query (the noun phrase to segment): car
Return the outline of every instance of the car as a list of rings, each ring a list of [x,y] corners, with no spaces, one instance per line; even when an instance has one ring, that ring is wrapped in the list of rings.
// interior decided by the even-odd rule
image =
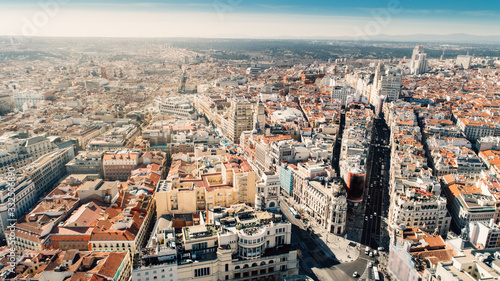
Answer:
[[[373,252],[369,252],[369,257],[373,257]]]
[[[358,273],[355,271],[352,276],[352,277],[357,278],[358,277]]]

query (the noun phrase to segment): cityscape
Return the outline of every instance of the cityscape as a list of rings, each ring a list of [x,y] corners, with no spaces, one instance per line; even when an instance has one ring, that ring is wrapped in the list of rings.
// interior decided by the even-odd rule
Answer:
[[[430,11],[414,10],[416,3],[347,4],[312,1],[309,6],[278,0],[268,6],[262,1],[169,2],[122,3],[112,0],[84,4],[54,0],[40,3],[29,1],[23,6],[0,2],[0,7],[0,101],[0,280],[77,281],[221,281],[348,281],[473,281],[500,280],[500,35],[483,21],[498,22],[499,3],[486,7],[481,3],[441,10],[445,4],[422,1]],[[26,7],[37,9],[25,22],[9,31],[4,25]],[[146,27],[168,14],[177,25]],[[329,17],[351,23],[352,31],[332,27]],[[94,7],[96,15],[85,29],[79,21]],[[410,23],[420,13],[430,20],[417,28]],[[461,31],[445,27],[444,19],[451,25],[475,23]],[[296,16],[289,29],[281,27],[281,19]],[[330,16],[320,9],[333,5],[337,8]],[[376,26],[381,32],[366,32]],[[256,12],[266,6],[266,13]],[[457,13],[465,18],[450,17]]]

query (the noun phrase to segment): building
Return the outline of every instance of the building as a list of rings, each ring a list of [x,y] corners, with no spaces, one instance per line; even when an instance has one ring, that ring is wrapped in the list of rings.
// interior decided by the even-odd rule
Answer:
[[[156,204],[151,195],[142,194],[133,196],[131,193],[125,193],[118,199],[122,207],[109,207],[105,210],[103,219],[98,221],[92,232],[89,244],[89,249],[93,251],[112,252],[128,251],[133,258],[145,244],[151,222],[155,212],[154,212]]]
[[[469,223],[469,232],[470,242],[478,248],[480,249],[500,247],[500,241],[499,237],[500,233],[500,227],[496,224],[492,218],[488,224],[482,221],[475,221]]]
[[[495,253],[487,250],[479,250],[467,249],[458,255],[451,258],[451,261],[445,261],[438,263],[435,269],[434,274],[430,275],[433,279],[431,280],[469,281],[482,280],[494,280],[500,278],[500,271],[498,255],[492,255]]]
[[[105,280],[128,281],[131,275],[132,262],[128,252],[105,253],[97,252],[72,250],[64,251],[55,251],[45,250],[43,251],[31,251],[22,253],[15,262],[15,270],[12,271],[8,270],[2,271],[0,277],[3,280],[50,280],[54,281],[75,280]]]
[[[432,235],[418,228],[400,228],[397,232],[394,242],[390,246],[387,267],[388,271],[394,276],[396,280],[405,281],[435,280],[432,275],[435,271],[439,263],[452,261],[454,257],[460,254],[459,250],[450,245],[439,235]],[[452,280],[450,279],[439,279],[442,280]]]
[[[394,192],[391,196],[391,205],[389,218],[391,229],[396,229],[401,226],[408,228],[419,228],[426,231],[440,235],[446,236],[449,230],[451,223],[451,216],[448,214],[446,198],[440,196],[440,192],[433,193],[408,185],[403,192]]]
[[[239,143],[239,139],[242,132],[247,131],[251,131],[253,127],[254,121],[254,110],[253,105],[249,102],[241,100],[233,99],[230,107],[227,114],[227,118],[222,118],[222,131],[225,137],[234,143]]]
[[[113,151],[121,149],[125,149],[126,141],[123,137],[119,136],[117,137],[109,137],[105,138],[103,137],[99,137],[93,138],[88,141],[86,145],[86,151],[90,152],[107,151]]]
[[[380,62],[376,69],[372,88],[372,92],[370,96],[370,104],[376,107],[378,106],[381,100],[389,102],[398,100],[401,92],[402,82],[402,78],[401,69],[394,67],[389,67],[387,68]]]
[[[458,127],[466,137],[468,140],[475,141],[484,137],[493,136],[497,136],[500,134],[500,130],[490,122],[488,122],[481,120],[475,120],[471,118],[464,118],[460,117],[462,118],[457,118],[457,125]]]
[[[11,184],[5,177],[0,184],[0,235],[1,237],[5,236],[4,232],[12,223],[34,206],[38,199],[37,194],[35,191],[35,185],[31,179],[23,175],[13,175],[16,180],[15,187],[11,189]],[[17,194],[14,199],[13,194]]]
[[[256,185],[256,190],[255,207],[257,211],[264,210],[272,210],[272,211],[280,209],[280,203],[279,199],[280,191],[280,179],[278,175],[273,172],[264,172],[260,180]]]
[[[102,160],[103,152],[81,152],[74,158],[66,164],[66,169],[69,174],[102,174]]]
[[[30,107],[32,107],[36,106],[39,102],[44,100],[44,93],[40,91],[30,90],[26,90],[21,92],[16,92],[13,94],[14,104],[15,108],[21,111]]]
[[[289,164],[287,168],[292,173],[293,183],[293,198],[299,205],[298,212],[306,212],[318,222],[322,227],[335,234],[343,234],[345,230],[347,210],[347,200],[346,193],[342,185],[342,180],[334,177],[333,170],[323,164],[308,162],[303,163],[298,163],[297,166]]]
[[[170,217],[160,217],[156,222],[149,240],[145,247],[139,251],[137,267],[132,270],[132,280],[135,281],[157,280],[174,281],[178,281],[177,268],[177,251],[175,233],[172,221]]]
[[[456,59],[456,65],[464,69],[469,69],[471,65],[471,63],[472,57],[468,55],[458,55]]]
[[[139,164],[140,152],[125,150],[120,151],[110,152],[104,153],[102,161],[103,177],[108,180],[117,180],[126,181],[130,176],[133,169]]]
[[[56,184],[66,173],[66,168],[65,164],[75,157],[73,147],[69,147],[64,149],[58,149],[41,157],[37,160],[27,166],[23,170],[24,174],[34,183],[35,189],[35,199],[31,204],[35,204],[42,194],[46,192]]]
[[[427,55],[428,54],[424,53],[424,50],[422,46],[416,46],[413,51],[413,52],[410,64],[410,73],[416,75],[425,73],[427,70],[428,63],[427,62]]]
[[[56,149],[56,146],[51,143],[49,139],[43,136],[33,136],[35,137],[23,138],[9,138],[0,142],[0,164],[0,173],[4,173],[8,172],[9,167],[21,168],[31,163],[46,154]]]
[[[167,114],[171,117],[175,117],[183,119],[195,119],[196,112],[192,104],[190,99],[185,94],[181,97],[169,97],[167,98],[162,96],[155,99],[155,103],[158,110],[162,113]]]
[[[280,166],[279,172],[281,191],[282,193],[287,196],[293,196],[292,192],[294,191],[292,189],[294,184],[293,173],[290,169],[296,169],[295,165],[290,164],[290,168],[288,164],[283,164],[281,165]]]
[[[348,97],[350,96],[354,96],[356,93],[356,89],[348,85],[336,85],[332,87],[331,94],[331,98],[334,99],[340,100],[342,105],[345,105]]]
[[[6,235],[11,235],[15,239],[7,239],[7,244],[12,247],[18,250],[35,250],[52,249],[50,237],[50,234],[54,227],[65,220],[79,205],[79,199],[73,196],[67,196],[61,197],[54,191],[45,197],[27,214],[18,219],[14,227],[9,228],[5,231]]]
[[[346,123],[342,139],[339,163],[340,176],[346,184],[347,188],[347,200],[354,203],[359,203],[362,199],[365,187],[366,173],[366,168],[368,152],[371,139],[371,131],[373,123],[373,112],[364,105],[354,105],[346,112]]]
[[[496,205],[496,201],[492,195],[486,195],[482,193],[481,188],[477,187],[474,182],[460,176],[446,175],[441,178],[443,189],[448,201],[448,208],[455,224],[456,224],[459,229],[462,229],[469,225],[470,222],[481,221],[487,223],[492,219],[497,219]]]
[[[208,224],[190,226],[182,228],[182,246],[179,253],[178,276],[178,281],[197,280],[250,280],[254,278],[269,280],[278,280],[298,274],[298,267],[297,250],[291,247],[291,224],[283,219],[280,214],[275,214],[264,211],[255,211],[251,208],[240,203],[229,208],[214,208],[208,211]]]
[[[224,155],[220,165],[220,172],[206,173],[202,172],[194,178],[181,179],[178,175],[174,176],[169,173],[166,181],[160,181],[156,191],[155,198],[158,203],[157,208],[157,216],[168,214],[182,214],[197,213],[216,206],[228,207],[235,204],[244,203],[251,205],[255,205],[256,192],[256,184],[258,180],[257,174],[243,157],[232,155]],[[176,171],[173,168],[172,173]]]

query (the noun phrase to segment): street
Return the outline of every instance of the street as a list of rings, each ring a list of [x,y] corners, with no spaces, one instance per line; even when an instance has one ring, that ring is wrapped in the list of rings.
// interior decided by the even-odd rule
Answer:
[[[373,248],[382,247],[388,247],[382,228],[384,227],[382,223],[384,218],[387,217],[389,202],[389,182],[390,154],[391,152],[389,144],[390,138],[390,132],[384,119],[376,118],[374,121],[370,151],[368,157],[368,161],[366,187],[366,191],[364,195],[365,211],[361,241],[362,244],[370,246]]]
[[[357,272],[361,275],[365,270],[367,263],[370,258],[360,252],[360,258],[352,262],[344,263],[340,263],[335,256],[336,248],[334,251],[321,240],[320,234],[307,231],[306,226],[301,219],[297,219],[290,213],[288,205],[282,197],[280,203],[282,212],[292,224],[292,245],[300,250],[300,271],[316,280],[357,280],[357,278],[353,278],[352,273]],[[344,249],[339,251],[345,251]]]

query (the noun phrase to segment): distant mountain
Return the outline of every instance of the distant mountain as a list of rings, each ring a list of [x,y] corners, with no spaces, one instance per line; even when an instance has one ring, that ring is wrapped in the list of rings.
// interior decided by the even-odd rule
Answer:
[[[431,42],[454,43],[469,43],[492,44],[500,44],[500,36],[496,35],[492,36],[483,36],[467,34],[459,33],[454,34],[447,34],[443,35],[429,34],[398,35],[390,35],[382,34],[370,37],[367,37],[370,39],[364,39],[370,41],[387,41],[410,42]],[[361,38],[362,40],[365,38]]]
[[[434,34],[423,34],[401,35],[392,35],[382,34],[366,36],[334,36],[330,37],[324,36],[317,37],[313,36],[309,37],[302,37],[282,36],[273,39],[305,39],[315,40],[313,39],[322,40],[344,40],[349,41],[372,42],[380,41],[395,42],[418,42],[441,43],[466,43],[489,44],[500,44],[500,35],[484,36],[475,35],[460,33],[454,34],[446,34],[442,35]],[[271,39],[273,38],[266,38],[267,39]]]
[[[435,43],[455,43],[478,44],[500,44],[500,35],[482,36],[484,35],[474,35],[462,33],[457,33],[453,34],[442,34],[444,35],[433,34],[392,35],[384,34],[362,36],[288,36],[290,35],[267,37],[269,36],[246,36],[243,34],[219,34],[215,37],[202,37],[198,38],[194,37],[185,37],[181,38],[177,37],[158,37],[157,39],[161,39],[174,40],[178,39],[187,40],[198,40],[196,39],[208,40],[212,39],[216,40],[220,39],[233,40],[250,40],[254,39],[261,40],[341,40],[348,41],[371,42],[388,42]],[[27,39],[44,38],[45,37],[32,37],[10,36],[0,35],[0,43],[6,43],[8,42],[13,43]],[[65,39],[78,37],[46,37],[49,38],[61,38]],[[126,38],[116,37],[123,39],[134,39],[132,38]],[[156,39],[153,36],[151,39]],[[91,39],[91,37],[86,39]]]

